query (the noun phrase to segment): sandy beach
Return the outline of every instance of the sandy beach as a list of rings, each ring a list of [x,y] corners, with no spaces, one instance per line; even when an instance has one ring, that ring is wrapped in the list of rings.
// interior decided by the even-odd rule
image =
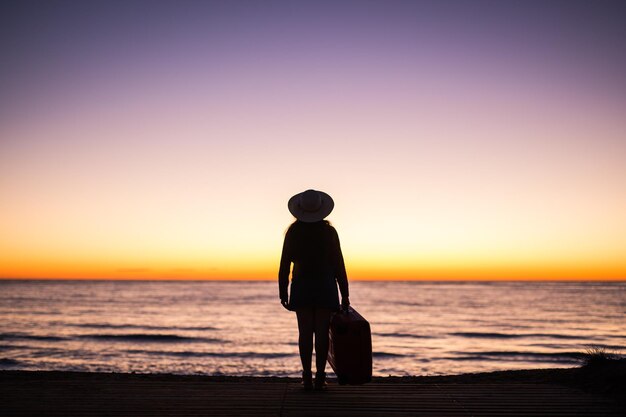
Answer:
[[[619,400],[624,392],[624,381],[621,373],[583,368],[513,371],[433,377],[395,377],[375,378],[371,383],[360,386],[340,386],[331,380],[324,392],[305,392],[295,378],[221,377],[184,375],[6,371],[0,372],[0,414],[4,416],[126,416],[159,415],[182,416],[200,415],[223,416],[451,416],[533,416],[548,415],[571,416],[618,416],[626,414],[626,405]]]

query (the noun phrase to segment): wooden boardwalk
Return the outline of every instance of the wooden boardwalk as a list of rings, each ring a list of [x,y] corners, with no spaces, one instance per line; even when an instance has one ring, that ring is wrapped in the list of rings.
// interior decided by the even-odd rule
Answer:
[[[341,386],[330,384],[325,392],[306,392],[293,380],[247,378],[237,381],[198,377],[120,375],[108,374],[18,373],[0,372],[0,415],[4,417],[15,416],[275,416],[386,416],[623,416],[625,412],[609,400],[572,388],[547,384],[495,384],[373,383],[361,386]]]

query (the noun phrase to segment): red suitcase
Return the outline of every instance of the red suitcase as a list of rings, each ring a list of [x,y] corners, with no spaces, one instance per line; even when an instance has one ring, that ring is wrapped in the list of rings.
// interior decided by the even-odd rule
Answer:
[[[371,381],[372,373],[372,348],[370,324],[357,311],[350,307],[346,310],[341,310],[332,316],[330,326],[330,339],[328,360],[338,379],[339,384],[363,384]]]

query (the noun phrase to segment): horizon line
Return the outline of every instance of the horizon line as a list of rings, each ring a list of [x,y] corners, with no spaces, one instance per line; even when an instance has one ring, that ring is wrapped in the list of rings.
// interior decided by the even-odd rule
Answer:
[[[626,278],[469,278],[465,279],[453,278],[431,278],[427,279],[419,278],[407,278],[403,279],[397,278],[349,278],[349,282],[458,282],[626,282]],[[0,277],[0,281],[102,281],[139,282],[273,282],[278,280],[278,278],[260,278],[256,279],[252,278],[231,279],[223,278],[106,278],[98,277],[70,278],[48,277]]]

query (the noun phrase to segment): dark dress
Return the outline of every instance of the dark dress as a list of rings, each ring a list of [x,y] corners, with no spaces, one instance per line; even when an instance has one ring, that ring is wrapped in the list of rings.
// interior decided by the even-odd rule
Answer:
[[[285,236],[279,272],[279,288],[281,301],[289,299],[289,308],[293,310],[304,307],[324,307],[334,310],[339,309],[339,302],[337,290],[337,283],[343,297],[348,297],[348,281],[338,236],[336,230],[326,221],[311,223],[297,221],[290,226]],[[289,275],[292,271],[291,291],[288,299]],[[290,272],[292,261],[294,266]]]

